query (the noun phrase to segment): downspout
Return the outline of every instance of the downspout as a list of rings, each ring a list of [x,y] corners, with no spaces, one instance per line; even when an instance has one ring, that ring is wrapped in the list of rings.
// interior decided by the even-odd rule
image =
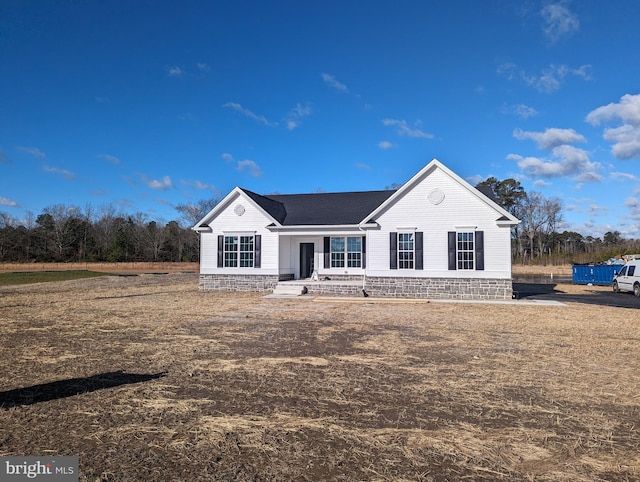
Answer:
[[[366,291],[365,289],[366,285],[366,265],[367,267],[366,259],[364,259],[365,267],[363,270],[362,291],[364,297],[368,297],[369,295]],[[365,245],[369,246],[368,239],[368,230],[364,230],[361,226],[362,225],[358,225],[358,227],[360,231],[365,233]],[[367,255],[368,251],[364,253],[365,258]]]

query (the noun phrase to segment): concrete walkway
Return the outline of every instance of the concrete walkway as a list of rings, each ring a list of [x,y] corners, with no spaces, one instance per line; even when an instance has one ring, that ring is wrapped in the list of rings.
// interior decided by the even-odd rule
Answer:
[[[438,299],[404,298],[356,297],[336,296],[291,295],[268,294],[263,298],[274,299],[296,299],[315,302],[336,303],[368,303],[391,304],[417,304],[440,303],[486,304],[496,304],[526,306],[568,306],[562,302],[551,300],[520,300],[516,299],[510,300],[473,300],[451,299]]]

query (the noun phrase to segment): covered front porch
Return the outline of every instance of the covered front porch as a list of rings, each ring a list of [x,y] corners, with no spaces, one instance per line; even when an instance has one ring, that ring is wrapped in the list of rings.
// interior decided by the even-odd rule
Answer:
[[[366,261],[366,233],[352,227],[337,230],[334,226],[333,230],[311,230],[307,232],[279,232],[279,260],[278,260],[280,279],[301,281],[306,280],[318,282],[325,281],[329,278],[336,278],[361,281],[365,273]]]

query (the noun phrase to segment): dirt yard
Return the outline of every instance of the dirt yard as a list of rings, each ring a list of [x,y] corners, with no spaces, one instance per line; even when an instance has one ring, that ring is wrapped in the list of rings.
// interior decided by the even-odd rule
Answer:
[[[377,300],[267,299],[258,294],[198,292],[196,274],[179,273],[164,275],[118,276],[0,288],[0,455],[79,455],[82,481],[329,480],[409,480],[416,481],[467,480],[619,481],[640,479],[640,302],[631,295],[616,295],[631,307],[593,301],[610,298],[609,287],[551,286],[541,297],[568,302],[563,306],[513,304],[382,302]]]

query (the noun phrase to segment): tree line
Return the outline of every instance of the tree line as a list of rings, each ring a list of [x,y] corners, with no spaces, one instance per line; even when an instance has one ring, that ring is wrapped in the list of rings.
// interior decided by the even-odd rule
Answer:
[[[603,262],[622,255],[640,253],[640,240],[623,238],[619,231],[606,232],[602,238],[588,235],[584,236],[576,231],[560,230],[564,222],[562,201],[556,197],[548,198],[537,192],[526,192],[519,181],[512,179],[498,180],[493,176],[478,184],[491,187],[499,204],[519,219],[522,223],[512,228],[513,257],[515,262],[526,264],[554,264]]]
[[[151,220],[143,213],[128,214],[112,205],[105,205],[98,209],[88,204],[85,208],[60,204],[48,206],[38,215],[28,212],[24,220],[18,220],[7,213],[0,211],[0,262],[28,263],[33,262],[181,262],[199,261],[199,244],[198,235],[189,229],[218,202],[214,199],[176,206],[181,219],[164,222]]]
[[[28,263],[34,262],[190,262],[199,260],[199,236],[189,229],[217,204],[217,199],[206,199],[190,204],[182,204],[175,207],[180,219],[164,222],[151,220],[143,213],[127,214],[112,205],[105,205],[98,209],[88,204],[85,208],[57,204],[46,207],[41,214],[27,213],[25,220],[18,220],[6,213],[0,211],[0,262]],[[547,198],[537,192],[526,192],[519,182],[513,179],[499,180],[492,176],[478,185],[491,186],[498,203],[522,221],[512,229],[513,263],[534,264],[553,264],[599,262],[619,255],[640,253],[640,240],[623,238],[618,231],[608,232],[601,238],[583,235],[574,231],[560,230],[563,225],[562,201],[557,198]]]

